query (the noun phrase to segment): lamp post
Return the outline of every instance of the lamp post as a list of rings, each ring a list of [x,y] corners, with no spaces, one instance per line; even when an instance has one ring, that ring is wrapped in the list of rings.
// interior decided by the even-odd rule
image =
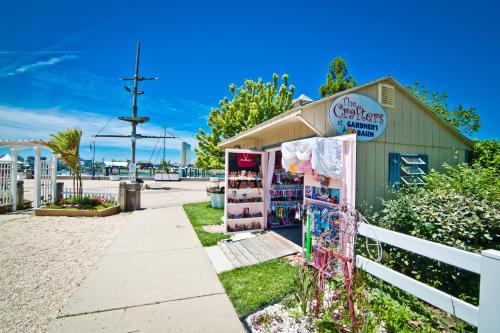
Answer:
[[[90,145],[90,149],[91,149],[93,153],[92,158],[92,180],[94,180],[95,176],[95,142],[93,141],[91,141]]]

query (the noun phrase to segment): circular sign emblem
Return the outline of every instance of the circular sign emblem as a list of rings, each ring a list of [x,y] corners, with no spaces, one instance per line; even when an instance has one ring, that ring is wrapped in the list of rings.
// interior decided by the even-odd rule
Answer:
[[[330,107],[329,112],[329,121],[339,134],[349,134],[356,133],[358,141],[367,141],[374,140],[386,130],[387,118],[385,111],[376,101],[369,97],[358,94],[347,94],[335,100]]]

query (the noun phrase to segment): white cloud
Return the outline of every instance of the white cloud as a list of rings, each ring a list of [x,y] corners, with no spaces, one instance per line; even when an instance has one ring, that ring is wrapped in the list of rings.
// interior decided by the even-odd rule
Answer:
[[[109,116],[93,113],[74,110],[63,110],[58,107],[41,109],[13,107],[5,106],[0,105],[0,138],[5,139],[48,139],[50,133],[54,133],[61,130],[71,128],[79,128],[83,130],[82,146],[87,146],[93,139],[99,147],[118,148],[126,148],[130,147],[130,140],[125,138],[92,138],[98,132],[110,118]],[[197,141],[194,133],[186,131],[179,131],[172,128],[167,128],[168,131],[179,138],[166,140],[166,148],[178,150],[182,141],[186,141],[193,147],[197,147]],[[130,127],[127,123],[114,119],[100,134],[125,135],[130,135]],[[145,135],[159,135],[163,134],[163,128],[152,124],[139,125],[138,133]],[[138,141],[138,149],[154,149],[157,139],[144,139]]]
[[[78,56],[70,54],[69,54],[58,57],[54,57],[47,60],[42,61],[38,61],[34,63],[23,65],[8,73],[4,74],[4,76],[11,76],[31,71],[37,68],[50,66],[69,60],[76,59],[80,58]]]

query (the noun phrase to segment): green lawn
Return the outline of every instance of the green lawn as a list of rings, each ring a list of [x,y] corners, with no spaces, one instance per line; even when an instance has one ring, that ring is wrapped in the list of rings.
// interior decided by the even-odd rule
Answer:
[[[223,223],[221,219],[225,210],[221,209],[215,209],[211,207],[209,202],[203,202],[201,203],[185,204],[183,207],[199,239],[203,246],[211,246],[216,245],[219,240],[229,238],[229,236],[222,233],[211,233],[205,232],[202,228],[203,225],[219,225]]]
[[[263,263],[239,268],[226,272],[221,273],[219,277],[233,305],[240,316],[248,315],[264,305],[277,301],[292,291],[294,276],[297,270],[284,259],[276,259]]]

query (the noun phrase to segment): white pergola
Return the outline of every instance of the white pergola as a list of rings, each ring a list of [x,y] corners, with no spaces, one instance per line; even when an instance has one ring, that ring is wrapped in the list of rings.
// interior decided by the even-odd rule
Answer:
[[[42,177],[50,176],[50,188],[51,202],[55,202],[57,186],[56,184],[57,170],[57,162],[58,156],[51,151],[52,157],[48,165],[45,165],[42,169],[41,150],[46,149],[50,150],[51,149],[38,140],[14,140],[0,139],[0,147],[6,147],[10,149],[11,161],[9,162],[11,167],[10,174],[10,186],[0,186],[0,190],[6,188],[10,189],[10,202],[13,211],[17,211],[17,180],[18,152],[25,149],[33,149],[35,158],[34,163],[34,207],[36,208],[40,207],[42,203],[41,199],[42,181]]]

